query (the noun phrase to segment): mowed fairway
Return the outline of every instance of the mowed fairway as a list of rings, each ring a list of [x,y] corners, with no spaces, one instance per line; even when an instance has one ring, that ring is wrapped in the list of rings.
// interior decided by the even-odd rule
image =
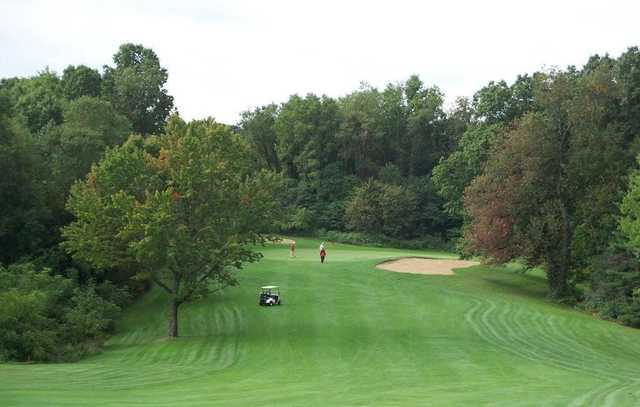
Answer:
[[[640,405],[640,331],[595,319],[588,315],[545,302],[545,281],[541,276],[518,274],[504,268],[473,267],[449,276],[428,276],[387,272],[373,267],[380,261],[394,257],[423,255],[439,258],[454,257],[444,253],[407,251],[328,244],[327,264],[321,265],[317,255],[318,240],[298,240],[297,258],[289,259],[287,246],[270,246],[264,249],[265,259],[239,272],[241,285],[216,296],[181,308],[181,339],[166,340],[165,299],[160,291],[152,291],[127,311],[116,334],[101,354],[73,364],[0,364],[0,406],[26,405],[61,406],[110,406],[133,405],[164,406],[420,406],[431,405],[508,406],[527,405],[582,406],[613,406]],[[284,306],[269,308],[257,307],[257,288],[267,283],[282,286]]]

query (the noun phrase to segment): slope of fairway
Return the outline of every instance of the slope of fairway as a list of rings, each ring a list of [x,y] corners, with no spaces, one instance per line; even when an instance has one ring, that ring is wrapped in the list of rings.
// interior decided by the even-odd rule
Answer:
[[[517,274],[504,268],[474,267],[458,271],[452,276],[429,276],[388,272],[374,268],[385,259],[407,256],[454,257],[447,254],[335,245],[328,245],[327,264],[319,264],[316,241],[297,239],[297,258],[289,259],[286,245],[270,245],[264,249],[265,259],[240,271],[240,286],[229,289],[222,294],[181,308],[181,339],[165,340],[165,299],[161,291],[153,291],[128,310],[117,331],[101,354],[73,364],[0,365],[0,406],[27,405],[66,406],[184,406],[311,406],[532,405],[615,406],[640,405],[640,331],[593,319],[588,315],[545,302],[543,277]],[[269,308],[257,307],[257,286],[275,284],[282,286],[284,306]]]

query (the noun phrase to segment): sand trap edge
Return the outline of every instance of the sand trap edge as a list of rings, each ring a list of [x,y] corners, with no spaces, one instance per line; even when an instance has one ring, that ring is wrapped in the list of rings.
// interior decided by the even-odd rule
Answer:
[[[453,270],[470,267],[480,264],[479,262],[465,260],[451,259],[440,259],[416,256],[409,256],[389,259],[375,265],[375,268],[383,270],[393,272],[410,274],[433,275],[444,275],[448,276],[455,275]]]

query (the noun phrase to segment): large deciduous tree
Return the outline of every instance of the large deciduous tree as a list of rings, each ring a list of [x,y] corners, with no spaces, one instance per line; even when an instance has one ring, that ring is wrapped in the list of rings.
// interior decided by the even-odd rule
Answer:
[[[46,234],[46,230],[43,224],[43,219],[47,217],[47,211],[43,204],[44,198],[42,181],[43,169],[42,163],[37,154],[35,144],[26,128],[21,124],[21,120],[11,116],[10,101],[0,93],[0,263],[12,262],[23,256],[36,250]]]
[[[425,87],[422,81],[414,74],[407,81],[405,85],[405,95],[407,106],[407,126],[406,137],[400,140],[401,151],[399,165],[405,176],[419,176],[428,174],[442,156],[450,152],[453,146],[453,140],[446,132],[446,117],[443,109],[444,95],[437,86]]]
[[[263,242],[279,211],[273,195],[280,182],[273,173],[255,170],[255,163],[251,162],[247,144],[227,127],[209,120],[185,123],[176,117],[168,122],[165,134],[145,140],[133,135],[125,144],[108,151],[104,159],[92,169],[85,182],[74,185],[67,207],[77,219],[63,230],[65,248],[77,259],[88,262],[97,267],[116,267],[137,270],[137,277],[150,279],[168,293],[170,305],[169,336],[178,337],[178,310],[180,305],[208,293],[236,283],[232,272],[247,262],[258,261],[260,254],[252,250],[248,244]]]
[[[275,130],[275,122],[278,112],[278,108],[275,104],[272,104],[249,111],[243,112],[240,124],[241,132],[249,141],[253,147],[259,159],[268,168],[278,173],[281,169],[280,162],[277,151],[277,136]]]
[[[471,249],[499,262],[522,258],[532,265],[543,265],[547,273],[551,297],[560,299],[572,295],[572,273],[580,259],[575,254],[576,230],[602,227],[605,219],[618,212],[614,199],[610,199],[621,188],[620,181],[628,165],[629,155],[622,132],[610,119],[616,104],[618,86],[610,71],[605,67],[582,77],[574,71],[556,72],[538,77],[536,100],[540,110],[521,117],[493,148],[482,175],[476,178],[465,192],[464,204],[471,221],[465,235]]]
[[[489,124],[502,123],[508,123],[528,112],[534,108],[534,90],[535,76],[523,75],[519,75],[514,83],[510,87],[505,81],[491,82],[474,94],[473,101],[474,114],[477,119]]]
[[[102,78],[99,72],[95,69],[82,65],[76,66],[70,65],[64,69],[61,80],[61,84],[65,97],[69,100],[73,100],[83,96],[99,97],[101,93]]]
[[[405,186],[386,184],[379,181],[370,180],[355,189],[345,208],[345,216],[349,227],[355,230],[376,234],[382,234],[393,237],[400,238],[412,237],[411,232],[416,229],[418,200],[415,192]]]
[[[48,69],[35,76],[28,78],[14,78],[2,81],[0,88],[9,98],[13,108],[13,113],[21,117],[28,129],[33,135],[37,135],[45,126],[52,125],[57,125],[61,123],[66,102],[63,95],[63,91],[59,77]]]
[[[453,217],[463,217],[462,199],[464,191],[474,178],[480,175],[487,159],[491,144],[501,132],[501,125],[479,123],[472,126],[464,132],[458,144],[458,148],[446,158],[441,160],[432,170],[433,182],[437,188],[440,196],[446,200],[445,209]]]
[[[319,171],[329,163],[336,161],[338,150],[336,143],[336,135],[339,124],[338,117],[338,106],[334,100],[325,96],[321,97],[311,94],[303,98],[297,95],[291,96],[289,100],[283,104],[274,124],[277,138],[277,150],[279,162],[289,177],[296,179],[311,179],[319,176]]]
[[[347,170],[362,179],[366,179],[374,174],[376,167],[379,167],[384,158],[384,134],[381,127],[382,121],[381,109],[382,95],[374,88],[363,84],[360,90],[346,96],[339,101],[341,114],[340,130],[338,134],[338,140],[341,146],[340,151],[340,156]]]
[[[125,117],[116,112],[109,102],[89,96],[83,96],[70,102],[64,113],[64,120],[61,125],[49,129],[44,137],[43,143],[47,153],[47,163],[50,169],[51,185],[56,202],[55,207],[63,211],[69,189],[75,181],[84,178],[91,168],[92,164],[100,160],[106,149],[124,142],[131,132],[131,125]]]
[[[137,45],[128,43],[121,46],[113,58],[116,67],[106,66],[103,79],[104,95],[120,113],[126,116],[132,124],[134,131],[144,135],[161,132],[163,126],[173,107],[173,97],[169,95],[165,86],[168,76],[167,70],[160,65],[159,58],[153,50]]]

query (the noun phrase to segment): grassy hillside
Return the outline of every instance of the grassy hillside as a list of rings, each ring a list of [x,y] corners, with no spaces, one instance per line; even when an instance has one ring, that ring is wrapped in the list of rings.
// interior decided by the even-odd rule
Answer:
[[[450,276],[427,276],[392,273],[374,269],[375,264],[386,258],[417,254],[449,258],[447,253],[413,252],[328,244],[328,263],[320,265],[316,241],[298,240],[297,258],[289,259],[287,246],[270,246],[264,250],[264,260],[240,272],[241,285],[216,296],[181,308],[181,339],[166,341],[165,301],[161,292],[153,291],[130,309],[103,353],[75,364],[39,365],[0,364],[0,406],[26,405],[103,406],[135,405],[310,406],[522,405],[584,405],[611,406],[640,405],[640,331],[597,320],[585,314],[547,303],[544,299],[545,283],[542,276],[517,274],[505,269],[474,267]],[[284,306],[269,308],[257,307],[257,287],[268,283],[282,286]]]

